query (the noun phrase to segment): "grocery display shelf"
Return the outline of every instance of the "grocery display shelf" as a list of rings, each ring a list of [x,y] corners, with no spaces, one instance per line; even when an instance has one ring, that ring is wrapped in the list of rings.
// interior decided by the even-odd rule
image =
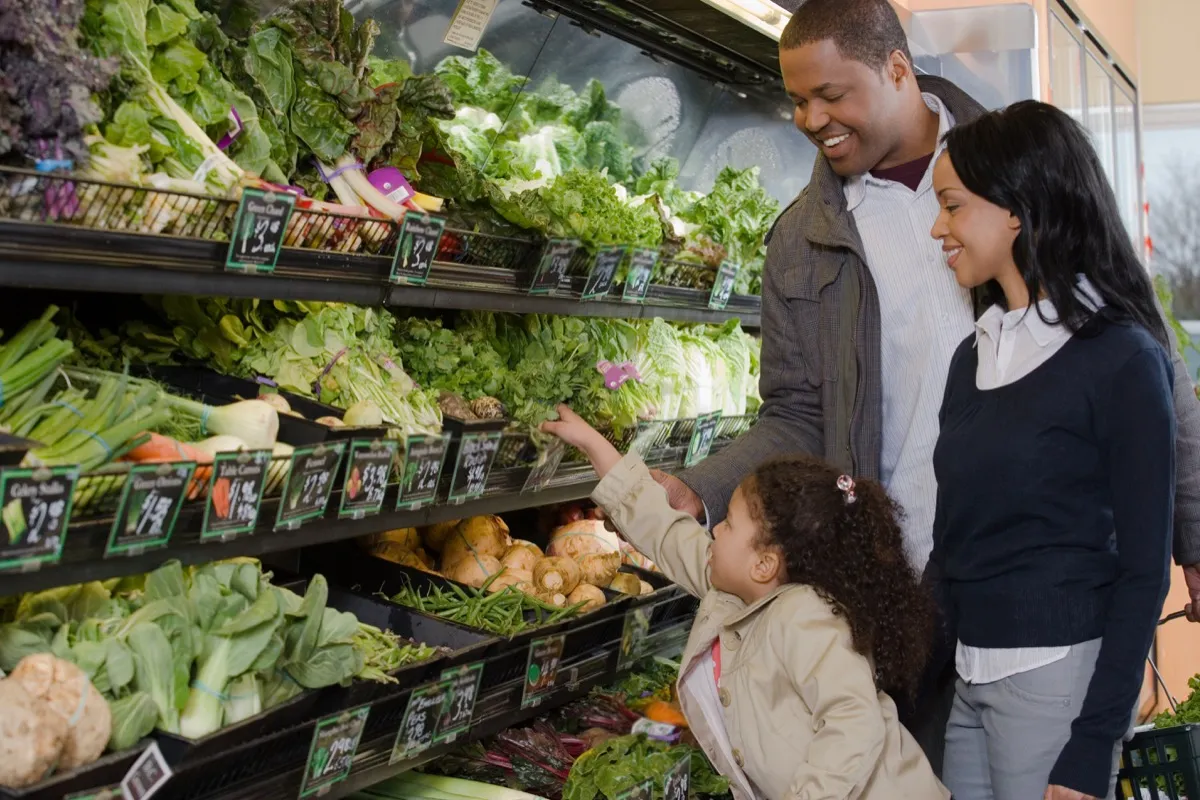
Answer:
[[[223,268],[229,243],[178,236],[137,234],[46,223],[0,220],[0,287],[58,289],[68,286],[75,291],[223,296],[289,300],[317,300],[417,308],[462,309],[638,319],[660,317],[671,321],[721,323],[737,317],[745,328],[759,327],[760,298],[735,295],[724,310],[709,309],[705,292],[652,285],[643,304],[616,300],[581,301],[568,280],[554,295],[531,295],[527,290],[525,270],[434,261],[425,286],[391,284],[388,279],[392,258],[382,255],[354,254],[284,246],[273,273],[249,274]]]

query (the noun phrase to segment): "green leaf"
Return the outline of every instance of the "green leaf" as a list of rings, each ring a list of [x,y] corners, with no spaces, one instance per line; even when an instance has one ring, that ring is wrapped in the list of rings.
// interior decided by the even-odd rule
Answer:
[[[146,692],[135,692],[125,697],[109,701],[112,723],[109,741],[109,749],[118,752],[132,747],[154,730],[159,718],[159,710],[152,697]]]
[[[152,47],[160,45],[185,34],[189,23],[188,18],[184,15],[166,5],[156,4],[150,7],[146,17],[146,43]]]
[[[105,641],[105,668],[113,691],[118,691],[134,681],[135,667],[132,652],[126,644],[117,638],[110,638]]]

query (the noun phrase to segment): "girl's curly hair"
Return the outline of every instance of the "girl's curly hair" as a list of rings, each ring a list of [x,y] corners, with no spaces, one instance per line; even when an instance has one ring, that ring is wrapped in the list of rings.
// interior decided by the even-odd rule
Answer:
[[[898,520],[902,512],[876,480],[858,480],[854,485],[855,502],[851,503],[837,484],[841,473],[821,460],[799,454],[769,461],[758,467],[742,484],[752,515],[759,524],[764,544],[777,547],[783,553],[787,582],[810,585],[848,621],[856,651],[874,659],[878,688],[909,700],[913,699],[930,651],[934,627],[933,599],[906,558]]]

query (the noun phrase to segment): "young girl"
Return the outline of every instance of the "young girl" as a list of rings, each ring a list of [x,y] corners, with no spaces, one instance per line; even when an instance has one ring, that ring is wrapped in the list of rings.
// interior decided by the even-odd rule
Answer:
[[[756,469],[732,495],[727,519],[714,529],[712,540],[694,518],[671,508],[665,493],[636,455],[624,456],[569,408],[559,407],[560,419],[543,427],[584,452],[602,479],[592,496],[620,532],[679,585],[702,600],[684,655],[679,686],[679,699],[693,733],[716,768],[730,779],[737,800],[944,800],[948,797],[915,741],[898,722],[896,708],[887,691],[910,695],[922,670],[931,633],[931,603],[905,558],[894,506],[877,482],[856,482],[810,456],[796,456],[769,462]]]
[[[930,569],[941,577],[943,603],[957,635],[957,691],[946,735],[944,778],[958,800],[1073,800],[1112,797],[1121,747],[1139,696],[1146,657],[1165,595],[1175,486],[1175,412],[1168,332],[1156,307],[1150,278],[1135,253],[1101,164],[1084,129],[1057,107],[1024,101],[951,130],[932,180],[943,209],[931,232],[942,243],[949,267],[963,288],[987,287],[994,303],[951,360],[934,460],[939,492]],[[1196,408],[1189,384],[1181,401]]]

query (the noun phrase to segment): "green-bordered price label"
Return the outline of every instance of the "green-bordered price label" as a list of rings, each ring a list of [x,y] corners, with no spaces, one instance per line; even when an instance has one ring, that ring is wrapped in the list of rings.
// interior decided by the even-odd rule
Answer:
[[[652,800],[653,797],[654,783],[652,779],[636,785],[622,792],[617,795],[617,800]]]
[[[287,192],[274,192],[257,189],[244,188],[235,221],[226,261],[226,270],[273,272],[277,263],[287,231],[288,222],[295,206],[295,196]]]
[[[633,252],[629,269],[625,281],[622,299],[626,301],[637,302],[643,302],[648,292],[654,270],[657,265],[659,255],[655,250],[639,249]]]
[[[545,697],[553,692],[565,646],[565,635],[562,634],[533,640],[529,645],[521,708],[526,708],[539,705]]]
[[[412,285],[422,285],[426,283],[434,260],[438,251],[446,223],[444,218],[430,216],[411,211],[406,213],[401,223],[396,253],[394,258],[390,277],[393,283],[406,283]]]
[[[201,541],[219,537],[225,539],[252,532],[256,527],[269,469],[272,464],[272,451],[268,450],[217,453],[212,464],[208,498],[201,535]]]
[[[708,304],[709,308],[716,310],[723,310],[727,305],[733,293],[740,267],[732,262],[726,261],[721,264],[715,277]]]
[[[525,482],[522,491],[527,492],[544,490],[552,480],[565,455],[566,447],[560,439],[553,439],[546,448],[538,453],[537,460]]]
[[[685,460],[685,466],[691,467],[703,460],[708,456],[715,438],[717,429],[722,415],[720,411],[706,415],[702,415],[695,420],[693,430]]]
[[[57,563],[61,557],[71,513],[75,487],[79,478],[79,467],[0,469],[0,518],[3,522],[4,536],[0,543],[0,570],[37,570],[44,564]]]
[[[196,467],[195,462],[175,462],[158,464],[139,464],[132,466],[127,476],[105,551],[104,558],[122,555],[136,555],[147,550],[164,547],[168,544],[181,508],[192,486],[192,480]]]
[[[443,671],[441,678],[449,686],[447,700],[437,725],[436,743],[452,742],[460,735],[465,733],[470,729],[484,667],[484,663],[480,662],[458,668]]]
[[[155,794],[170,780],[172,773],[156,742],[151,742],[134,763],[120,784],[121,796],[127,800],[147,800]]]
[[[441,476],[446,453],[451,438],[449,433],[441,436],[423,435],[408,436],[405,443],[404,463],[397,500],[397,509],[416,509],[434,501]]]
[[[284,492],[280,501],[275,528],[295,528],[305,521],[318,518],[324,515],[345,446],[345,441],[334,441],[296,449],[293,453]]]
[[[315,726],[299,794],[301,798],[322,792],[346,778],[350,771],[369,715],[370,705],[320,719]]]
[[[688,800],[690,792],[691,754],[687,752],[664,776],[663,793],[663,800]]]
[[[392,764],[412,758],[431,747],[434,742],[438,723],[450,694],[450,681],[440,681],[412,690],[403,718],[394,741],[389,763]]]
[[[457,503],[475,498],[483,494],[501,439],[501,432],[489,432],[487,433],[464,433],[461,439],[454,472],[449,493],[449,501]]]
[[[616,273],[629,248],[613,246],[600,248],[594,257],[582,296],[583,300],[603,299],[609,293],[615,278]]]
[[[650,620],[650,613],[648,607],[633,608],[626,612],[618,660],[617,670],[620,672],[632,667],[644,654],[646,640],[649,632]]]
[[[577,240],[551,239],[546,242],[529,289],[529,294],[544,294],[552,292],[557,289],[580,245]]]
[[[359,519],[380,513],[382,508],[392,466],[398,446],[396,440],[353,440],[350,446],[343,489],[339,511],[339,518]]]

